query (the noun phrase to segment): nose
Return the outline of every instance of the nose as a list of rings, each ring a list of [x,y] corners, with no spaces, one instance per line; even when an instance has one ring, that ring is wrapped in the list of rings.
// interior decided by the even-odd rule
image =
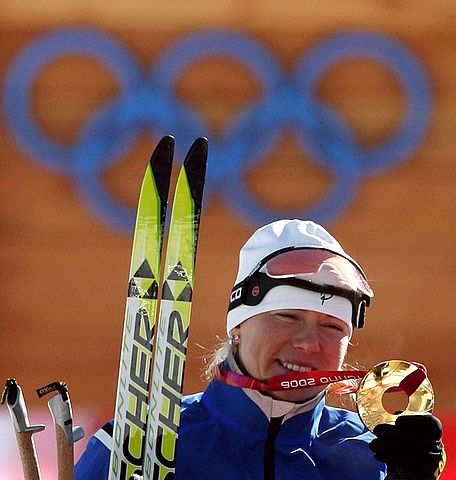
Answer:
[[[297,328],[292,341],[294,348],[302,350],[307,354],[319,353],[320,349],[320,344],[319,340],[318,331],[315,324],[310,322],[300,322],[299,328]]]

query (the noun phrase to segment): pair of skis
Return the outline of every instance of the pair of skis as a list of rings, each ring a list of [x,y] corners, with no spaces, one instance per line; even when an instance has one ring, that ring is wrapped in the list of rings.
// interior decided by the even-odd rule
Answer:
[[[74,478],[74,443],[84,437],[84,430],[80,427],[73,427],[72,412],[71,405],[66,384],[62,382],[55,382],[37,390],[39,398],[52,392],[58,392],[47,402],[55,424],[57,450],[58,480],[70,480]],[[4,390],[0,401],[7,404],[12,419],[23,470],[24,480],[41,480],[40,468],[34,441],[33,434],[44,430],[45,425],[30,425],[24,397],[21,388],[13,377],[6,381]]]
[[[172,207],[166,253],[163,263],[162,258],[167,206],[174,151],[174,137],[165,135],[157,145],[147,166],[141,188],[134,232],[120,361],[109,472],[109,480],[127,480],[135,474],[142,474],[144,479],[164,480],[173,478],[175,469],[175,455],[180,419],[180,411],[194,281],[196,254],[207,159],[207,139],[202,137],[195,140],[187,154],[177,180]]]

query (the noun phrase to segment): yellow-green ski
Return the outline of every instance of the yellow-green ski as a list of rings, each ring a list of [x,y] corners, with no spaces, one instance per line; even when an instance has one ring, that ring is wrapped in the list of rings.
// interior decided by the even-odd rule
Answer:
[[[207,159],[207,138],[198,138],[191,147],[186,157],[178,178],[174,197],[164,269],[160,311],[156,336],[151,390],[143,470],[143,480],[161,480],[173,478],[175,469],[175,455],[180,419],[180,411],[191,309],[198,235]]]
[[[157,310],[162,247],[174,148],[174,138],[166,135],[158,144],[151,157],[143,179],[137,210],[129,275],[129,285],[126,305],[116,400],[113,437],[109,468],[109,480],[128,480],[133,474],[142,472],[150,385],[150,375],[155,321]]]

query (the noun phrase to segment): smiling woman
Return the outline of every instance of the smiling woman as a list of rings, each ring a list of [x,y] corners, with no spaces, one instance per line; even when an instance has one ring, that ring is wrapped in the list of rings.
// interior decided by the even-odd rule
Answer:
[[[393,473],[398,466],[407,475],[399,478],[430,479],[443,456],[439,421],[433,416],[415,416],[412,423],[402,420],[395,431],[381,432],[379,437],[368,431],[356,413],[326,405],[325,392],[329,383],[355,377],[355,373],[341,370],[353,329],[364,325],[365,310],[374,294],[360,266],[323,227],[310,221],[282,220],[265,226],[256,231],[241,249],[238,274],[232,291],[227,319],[227,340],[215,354],[209,367],[210,382],[205,392],[184,397],[176,456],[176,479],[268,479],[357,480],[394,478]],[[113,423],[108,423],[93,437],[76,467],[77,480],[106,480]],[[389,436],[402,439],[396,448],[402,448],[400,456],[391,456]],[[418,445],[413,442],[416,437],[424,441]],[[371,441],[376,454],[371,449]]]
[[[248,319],[231,331],[237,336],[237,355],[239,368],[254,378],[262,380],[275,376],[292,372],[302,372],[314,370],[340,370],[346,353],[352,328],[347,323],[335,317],[323,313],[306,310],[278,310],[262,313]],[[271,392],[270,397],[291,402],[303,402],[315,397],[327,387],[317,386],[312,388],[299,389]]]

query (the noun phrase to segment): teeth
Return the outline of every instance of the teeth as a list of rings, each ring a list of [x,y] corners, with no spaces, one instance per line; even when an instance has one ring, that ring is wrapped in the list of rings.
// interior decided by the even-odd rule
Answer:
[[[282,366],[290,370],[298,372],[303,372],[310,371],[312,367],[302,366],[285,361],[281,361]]]

